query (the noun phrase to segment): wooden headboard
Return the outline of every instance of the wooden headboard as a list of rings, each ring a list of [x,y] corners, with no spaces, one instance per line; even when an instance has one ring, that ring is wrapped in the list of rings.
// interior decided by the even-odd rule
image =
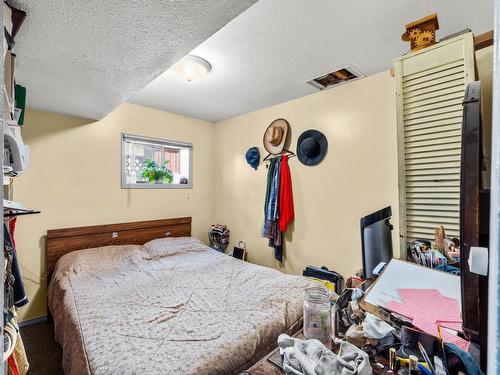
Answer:
[[[134,244],[141,245],[151,240],[168,236],[174,237],[191,236],[191,217],[178,218],[155,220],[103,225],[47,230],[47,257],[46,261],[47,271],[47,279],[49,283],[57,261],[64,255],[77,250],[112,245],[119,245]]]

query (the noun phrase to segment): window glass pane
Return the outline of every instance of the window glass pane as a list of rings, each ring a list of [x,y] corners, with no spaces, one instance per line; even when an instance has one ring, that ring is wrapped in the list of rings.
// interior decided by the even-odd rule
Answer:
[[[148,187],[146,188],[192,187],[192,172],[191,167],[192,149],[192,145],[165,140],[150,139],[144,137],[125,135],[124,133],[122,140],[123,144],[122,167],[122,187],[127,188]]]

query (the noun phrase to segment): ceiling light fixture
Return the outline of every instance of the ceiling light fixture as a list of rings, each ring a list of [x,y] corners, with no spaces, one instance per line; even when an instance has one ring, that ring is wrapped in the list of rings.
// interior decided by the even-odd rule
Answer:
[[[185,80],[189,82],[196,81],[203,79],[211,70],[211,65],[205,60],[197,56],[191,55],[187,55],[174,65],[174,70],[177,75]]]

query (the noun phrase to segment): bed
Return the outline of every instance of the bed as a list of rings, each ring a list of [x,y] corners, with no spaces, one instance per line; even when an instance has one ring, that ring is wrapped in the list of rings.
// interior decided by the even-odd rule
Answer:
[[[57,230],[47,232],[47,272],[52,276],[49,288],[49,306],[54,322],[56,340],[63,346],[63,369],[67,375],[86,374],[237,374],[257,361],[273,348],[280,333],[292,334],[300,329],[304,290],[311,282],[300,276],[286,275],[276,270],[247,263],[218,252],[191,237],[191,218],[176,219]]]

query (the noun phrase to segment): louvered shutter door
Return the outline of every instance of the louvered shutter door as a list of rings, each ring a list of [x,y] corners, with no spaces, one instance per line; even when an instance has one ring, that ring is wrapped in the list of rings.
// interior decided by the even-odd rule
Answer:
[[[406,253],[407,244],[417,238],[433,239],[435,228],[439,225],[443,225],[448,236],[459,237],[460,205],[460,176],[462,104],[466,84],[474,80],[473,39],[472,33],[468,33],[438,44],[430,48],[406,55],[394,61],[398,124],[399,164],[400,217],[401,248],[402,254]]]

